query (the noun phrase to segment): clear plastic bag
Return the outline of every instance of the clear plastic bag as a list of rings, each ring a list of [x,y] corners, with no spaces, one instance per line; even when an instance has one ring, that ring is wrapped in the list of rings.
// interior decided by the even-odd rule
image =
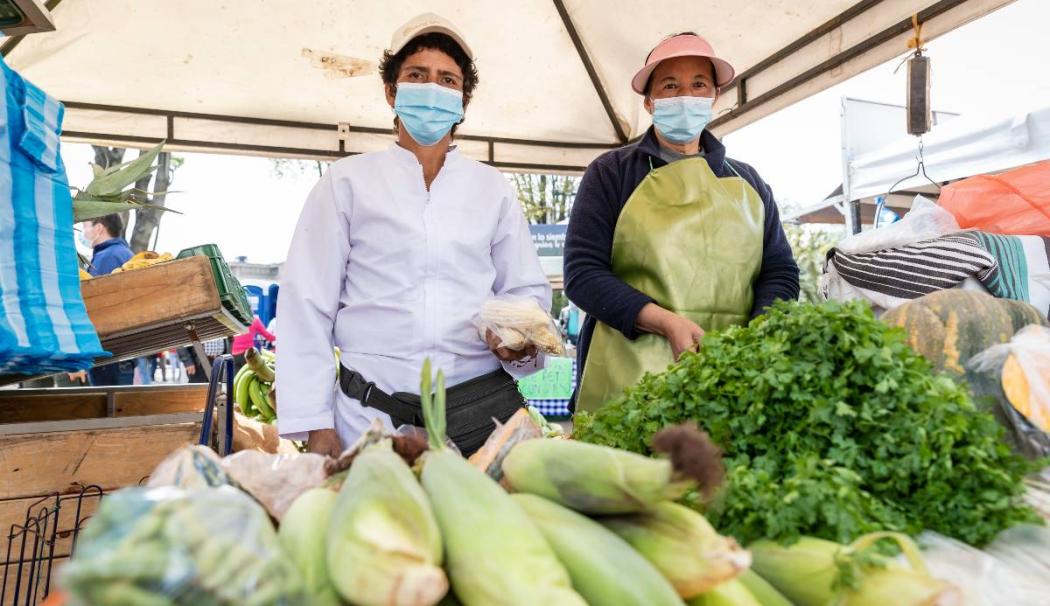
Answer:
[[[61,572],[60,585],[70,594],[70,606],[212,605],[277,606],[305,604],[299,572],[282,551],[275,530],[264,510],[247,495],[231,486],[186,491],[172,487],[123,489],[107,496],[79,537],[75,554]]]
[[[1050,431],[1050,327],[1029,325],[1016,333],[1010,342],[992,347],[973,357],[967,367],[978,372],[1000,369],[1002,388],[1010,404],[1034,426],[1044,432]]]
[[[308,490],[322,486],[328,478],[326,467],[329,458],[322,455],[311,453],[300,453],[285,455],[268,454],[259,451],[249,450],[236,453],[222,459],[222,468],[234,482],[255,498],[275,519],[280,520],[296,498]]]
[[[1038,544],[1027,531],[1011,534],[1016,529],[1026,529],[1031,527],[1015,527],[1004,532],[992,545],[999,544],[999,548],[982,551],[958,541],[927,530],[917,538],[923,550],[923,557],[931,576],[953,583],[963,591],[965,606],[1043,606],[1050,591],[1050,576],[1033,574],[1033,567],[1021,560],[1027,551],[1019,551]],[[1005,558],[1001,557],[1005,553],[1010,554]]]
[[[499,338],[499,346],[515,351],[520,351],[531,345],[536,347],[539,351],[553,355],[564,355],[564,343],[557,325],[547,311],[543,310],[534,299],[509,295],[488,298],[483,304],[475,322],[481,339],[487,341],[487,335],[490,331]]]
[[[836,245],[837,249],[847,254],[858,254],[905,246],[919,242],[936,238],[959,231],[961,228],[953,215],[930,200],[922,196],[916,196],[909,211],[902,220],[881,228],[864,232],[847,238]]]

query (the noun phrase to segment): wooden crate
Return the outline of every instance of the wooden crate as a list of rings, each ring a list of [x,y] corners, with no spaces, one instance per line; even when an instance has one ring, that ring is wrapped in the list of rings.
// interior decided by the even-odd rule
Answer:
[[[143,480],[161,460],[177,448],[197,441],[207,393],[207,385],[192,385],[24,390],[0,392],[0,502],[37,497],[55,492],[73,493],[77,486],[96,484],[107,490],[136,484]],[[0,529],[9,526],[11,519],[0,515]]]
[[[89,316],[106,350],[113,353],[113,357],[98,362],[110,362],[149,354],[189,344],[194,333],[202,340],[221,338],[244,332],[248,329],[223,308],[208,257],[194,256],[137,270],[108,275],[82,282],[81,290]]]

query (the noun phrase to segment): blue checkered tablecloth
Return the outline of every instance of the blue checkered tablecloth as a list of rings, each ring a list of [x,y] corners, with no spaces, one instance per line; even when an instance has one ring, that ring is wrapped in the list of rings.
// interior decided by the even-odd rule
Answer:
[[[545,417],[550,418],[567,418],[571,415],[569,407],[569,399],[527,399],[529,406],[534,407]],[[576,361],[572,360],[572,391],[576,390]]]

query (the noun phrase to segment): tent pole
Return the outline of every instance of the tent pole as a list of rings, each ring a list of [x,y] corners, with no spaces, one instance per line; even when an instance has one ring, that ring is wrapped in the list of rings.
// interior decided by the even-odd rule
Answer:
[[[608,95],[583,44],[575,26],[562,0],[553,0],[554,4],[593,85],[600,99],[620,143],[624,144],[628,142],[628,137],[616,114]]]

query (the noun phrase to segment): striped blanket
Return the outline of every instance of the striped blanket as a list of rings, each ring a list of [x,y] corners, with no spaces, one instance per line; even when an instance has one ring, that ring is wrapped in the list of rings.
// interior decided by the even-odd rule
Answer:
[[[850,255],[834,249],[829,252],[822,283],[823,293],[829,298],[842,300],[861,299],[870,301],[876,308],[890,309],[904,302],[938,290],[957,288],[984,290],[997,297],[1028,302],[1050,316],[1050,238],[1034,236],[1006,236],[974,231],[964,231],[906,246]]]

